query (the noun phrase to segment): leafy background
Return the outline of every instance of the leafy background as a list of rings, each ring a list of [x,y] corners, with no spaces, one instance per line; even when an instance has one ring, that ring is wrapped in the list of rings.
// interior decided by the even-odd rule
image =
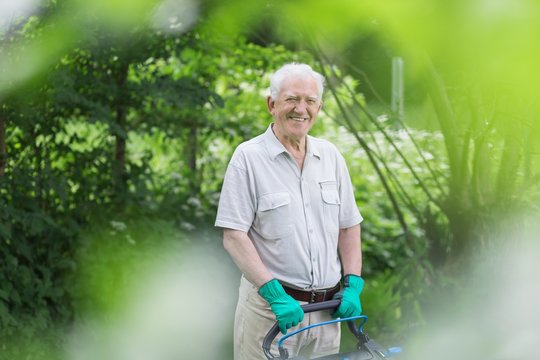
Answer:
[[[537,92],[538,4],[533,1],[456,1],[449,3],[426,1],[250,1],[72,1],[6,2],[0,16],[0,348],[0,359],[231,358],[232,319],[238,273],[220,246],[220,233],[212,227],[224,171],[234,147],[265,130],[271,120],[265,106],[269,75],[285,62],[308,62],[327,77],[323,111],[311,134],[333,141],[346,158],[356,191],[356,200],[365,220],[362,226],[363,274],[368,281],[362,298],[370,335],[388,345],[404,344],[413,358],[442,358],[458,345],[464,358],[494,358],[495,354],[519,358],[532,348],[538,311],[518,299],[536,299],[540,294],[534,286],[535,220],[538,216],[540,132]],[[508,309],[518,314],[507,321],[520,330],[510,336],[486,319],[499,317]],[[440,331],[457,319],[475,331]],[[399,57],[404,63],[403,74],[392,74],[392,63]],[[403,92],[391,84],[400,77],[404,83]],[[343,348],[355,346],[352,339],[344,335]],[[463,343],[462,333],[477,341]],[[209,334],[207,323],[220,324]]]

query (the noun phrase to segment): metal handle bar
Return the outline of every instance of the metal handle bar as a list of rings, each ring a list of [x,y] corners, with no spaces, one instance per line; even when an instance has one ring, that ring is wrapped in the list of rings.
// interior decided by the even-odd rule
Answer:
[[[338,299],[336,300],[332,300],[315,303],[306,304],[301,306],[304,312],[307,313],[325,310],[337,309],[342,300]],[[279,329],[277,321],[268,332],[263,341],[262,348],[265,355],[268,360],[276,359],[270,352],[271,345],[276,336],[279,334]],[[350,330],[357,339],[359,335],[359,331],[356,327],[353,320],[349,320],[347,323]]]
[[[327,301],[307,304],[301,306],[305,314],[306,313],[315,312],[317,311],[335,309],[340,305],[341,300],[331,300]],[[265,354],[268,359],[274,359],[270,353],[270,348],[272,343],[275,338],[280,332],[277,321],[268,332],[263,341],[262,347]]]

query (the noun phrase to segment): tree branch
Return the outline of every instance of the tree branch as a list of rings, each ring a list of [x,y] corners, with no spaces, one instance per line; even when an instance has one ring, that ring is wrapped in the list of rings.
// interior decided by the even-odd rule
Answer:
[[[5,175],[5,171],[7,164],[6,138],[6,119],[3,113],[0,109],[0,177]]]
[[[354,129],[351,132],[365,152],[369,160],[376,172],[386,192],[401,227],[405,234],[409,234],[408,227],[392,190],[390,187],[375,158],[372,151],[367,143],[359,136],[357,131],[355,131],[354,126],[347,113],[343,104],[337,95],[334,87],[328,81],[328,86],[339,108],[343,115],[349,129]],[[318,52],[314,53],[319,62],[324,76],[327,77],[324,67],[324,63]]]

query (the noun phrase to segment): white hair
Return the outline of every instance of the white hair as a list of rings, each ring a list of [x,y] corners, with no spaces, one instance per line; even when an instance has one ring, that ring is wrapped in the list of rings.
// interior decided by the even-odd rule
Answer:
[[[270,80],[270,97],[274,100],[276,100],[279,94],[283,80],[287,77],[294,76],[298,76],[305,77],[310,76],[315,79],[317,83],[318,93],[319,99],[322,99],[323,92],[324,86],[324,77],[319,73],[313,70],[309,65],[301,63],[290,63],[284,65],[271,75]]]

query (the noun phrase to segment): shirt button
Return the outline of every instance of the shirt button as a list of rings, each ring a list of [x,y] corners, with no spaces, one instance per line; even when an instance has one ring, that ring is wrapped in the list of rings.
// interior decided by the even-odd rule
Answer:
[[[313,233],[313,229],[309,229],[309,233],[312,234]]]
[[[305,203],[305,206],[308,207],[309,207],[309,203]]]

